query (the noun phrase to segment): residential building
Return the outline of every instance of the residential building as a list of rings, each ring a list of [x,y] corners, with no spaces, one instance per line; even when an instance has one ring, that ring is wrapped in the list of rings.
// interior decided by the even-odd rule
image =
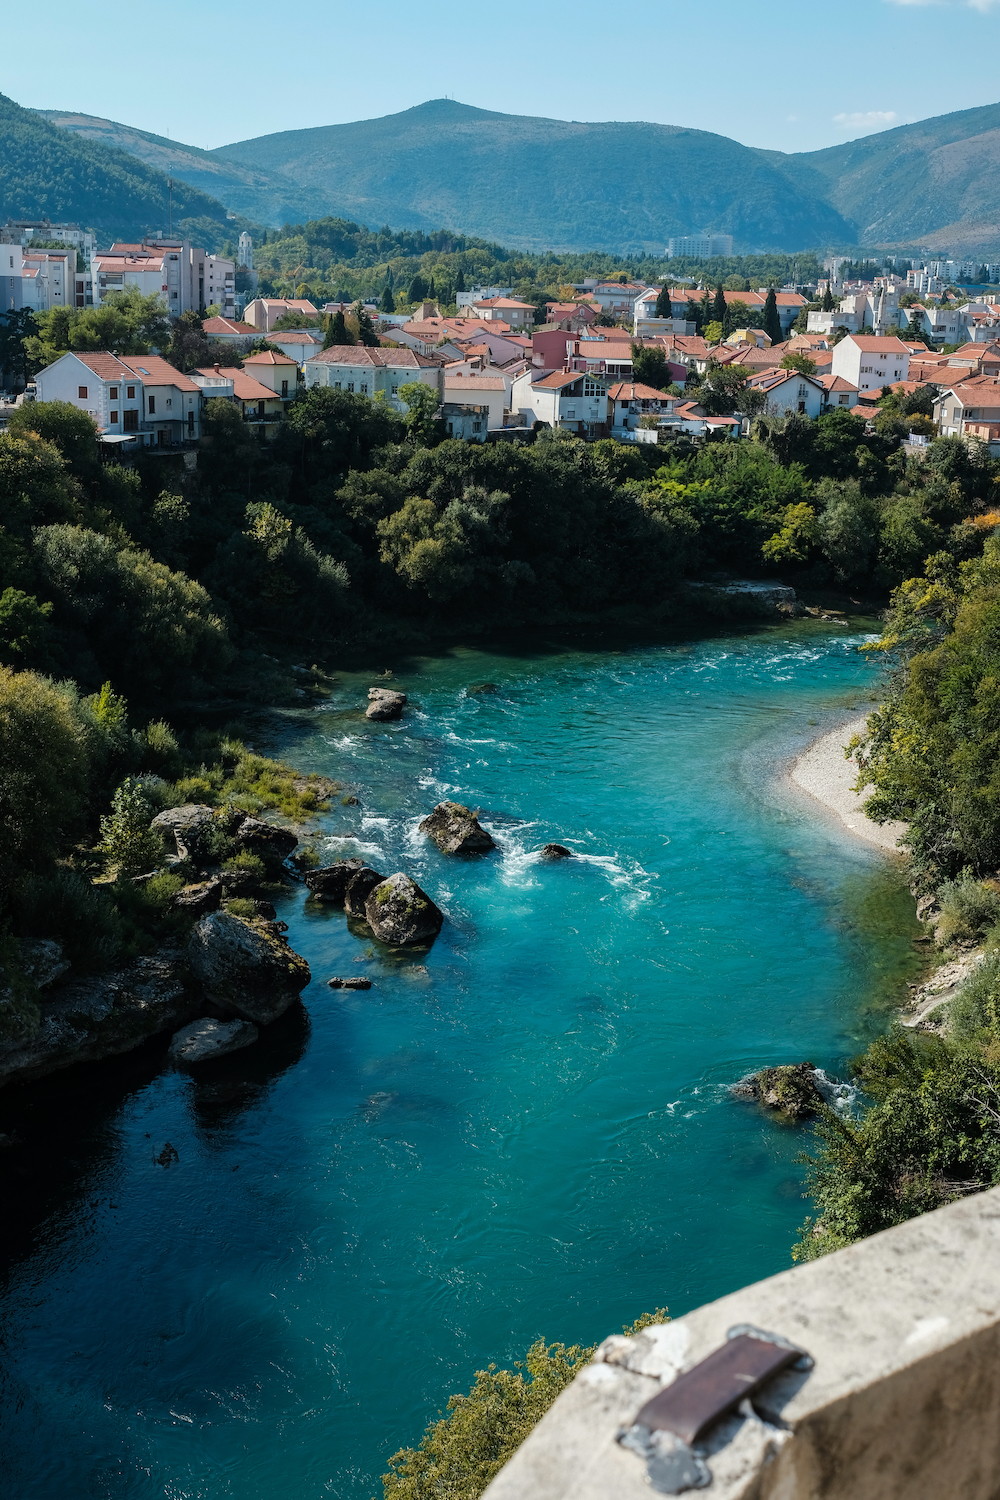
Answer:
[[[449,437],[462,437],[472,441],[485,442],[488,432],[501,430],[504,426],[507,391],[504,378],[475,372],[467,374],[446,372],[443,378],[442,414]]]
[[[749,377],[747,383],[749,387],[765,392],[767,399],[767,412],[773,416],[789,412],[815,418],[822,414],[827,404],[826,391],[819,377],[804,375],[797,371],[778,368],[760,372]]]
[[[249,356],[243,363],[243,368],[258,382],[267,388],[276,396],[286,402],[294,398],[297,392],[299,370],[296,360],[286,355],[268,350]]]
[[[92,231],[83,229],[78,224],[52,223],[45,217],[33,220],[17,221],[9,219],[0,231],[0,243],[16,243],[25,248],[33,240],[56,240],[77,251],[88,266],[96,249],[96,237]]]
[[[389,400],[397,411],[405,411],[405,404],[398,395],[399,387],[410,382],[421,381],[436,390],[440,396],[443,390],[443,369],[440,364],[407,348],[368,348],[360,345],[336,346],[320,351],[306,362],[304,369],[307,390],[320,385],[373,398],[377,394]],[[258,356],[245,362],[245,368],[254,365]]]
[[[315,319],[315,329],[320,329],[320,312],[309,299],[284,299],[256,298],[246,306],[242,320],[256,327],[258,334],[270,334],[276,322],[290,314],[299,314],[307,318],[311,328]]]
[[[546,326],[555,325],[568,327],[572,331],[577,331],[584,326],[592,324],[598,315],[597,309],[590,303],[585,301],[576,301],[567,303],[546,302]]]
[[[514,384],[511,400],[515,410],[523,413],[529,423],[540,422],[552,428],[562,428],[582,435],[601,436],[606,431],[608,412],[608,380],[600,375],[569,371],[556,372],[537,378],[530,370]]]
[[[76,253],[72,248],[62,251],[44,251],[24,248],[12,239],[0,245],[0,310],[15,310],[28,309],[35,312],[45,312],[55,307],[75,305]]]
[[[289,329],[272,331],[268,336],[268,342],[276,346],[281,352],[301,366],[322,348],[322,337],[317,330]]]
[[[253,242],[250,234],[245,231],[240,234],[238,242],[238,268],[248,270],[253,270]]]
[[[470,311],[472,315],[485,321],[502,321],[510,329],[525,329],[533,326],[536,309],[534,305],[518,301],[509,297],[495,297],[477,300],[471,306]]]
[[[840,376],[855,386],[859,393],[879,389],[896,381],[908,379],[910,353],[905,344],[896,336],[878,337],[851,333],[834,347],[831,374]]]
[[[639,429],[643,417],[660,419],[671,414],[681,398],[673,397],[644,384],[627,381],[611,384],[608,389],[608,418],[613,434]]]
[[[934,418],[943,436],[977,437],[1000,449],[1000,382],[987,377],[975,377],[941,393],[934,405]]]
[[[821,375],[817,372],[815,378],[825,391],[825,412],[845,407],[849,412],[856,405],[858,397],[857,387],[841,376],[836,376],[831,373]]]
[[[138,243],[115,242],[108,252],[97,252],[92,259],[94,304],[99,305],[112,293],[136,286],[143,295],[161,295],[171,314],[177,316],[189,311],[204,313],[209,306],[217,305],[225,318],[235,317],[235,265],[233,261],[213,255],[183,239],[170,237],[159,233]]]
[[[700,258],[731,257],[733,253],[733,236],[724,234],[706,232],[701,235],[693,235],[672,237],[668,240],[666,251],[668,257]]]
[[[225,343],[240,344],[251,342],[261,337],[257,329],[251,324],[238,320],[216,316],[203,321],[202,327],[204,332],[209,339]]]
[[[486,286],[477,286],[469,290],[456,293],[456,305],[458,309],[471,309],[476,302],[495,298],[509,298],[513,296],[513,286]]]
[[[134,433],[145,446],[170,446],[200,437],[201,394],[197,384],[156,355],[122,357],[103,352],[85,353],[69,351],[34,377],[39,402],[64,401],[89,414],[102,434],[114,439]]]
[[[216,366],[191,371],[191,379],[201,390],[203,402],[215,399],[224,399],[234,403],[240,411],[244,421],[258,432],[268,442],[278,434],[284,414],[285,404],[281,396],[242,369]]]

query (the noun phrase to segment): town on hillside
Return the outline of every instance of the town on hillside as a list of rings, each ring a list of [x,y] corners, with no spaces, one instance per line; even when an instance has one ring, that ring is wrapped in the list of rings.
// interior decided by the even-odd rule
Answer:
[[[764,287],[731,276],[725,285],[682,278],[652,286],[622,276],[561,286],[558,300],[527,303],[501,284],[456,290],[454,308],[427,299],[397,310],[396,299],[326,302],[259,295],[251,235],[243,232],[235,260],[164,232],[99,250],[94,234],[76,225],[9,221],[1,230],[3,399],[0,414],[28,400],[67,402],[93,417],[105,453],[120,458],[139,445],[171,448],[198,443],[208,402],[231,402],[265,442],[273,438],[296,394],[321,386],[388,403],[402,415],[418,401],[437,418],[440,435],[472,442],[527,441],[544,428],[627,443],[740,441],[758,416],[819,418],[842,410],[871,423],[890,414],[916,450],[939,434],[980,440],[1000,454],[1000,289],[1000,266],[934,261],[917,267],[893,257],[863,263],[829,256],[816,283]],[[86,310],[147,320],[136,332],[141,355],[92,346],[107,324],[95,319],[86,339],[68,340],[69,319]],[[672,239],[667,254],[679,257],[732,255],[729,236]]]

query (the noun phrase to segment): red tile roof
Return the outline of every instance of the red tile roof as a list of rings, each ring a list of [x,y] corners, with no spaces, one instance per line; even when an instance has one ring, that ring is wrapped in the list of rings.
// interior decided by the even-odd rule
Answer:
[[[166,359],[153,355],[123,357],[122,361],[142,382],[146,386],[165,386],[170,385],[184,392],[199,393],[199,388],[185,375],[169,365]]]
[[[86,353],[73,351],[74,356],[101,379],[117,381],[130,380],[135,378],[127,366],[121,363],[117,357],[112,354],[104,352]]]
[[[234,396],[240,400],[280,400],[273,391],[245,374],[241,369],[234,367],[200,367],[196,373],[209,377],[219,377],[232,381],[234,386]]]
[[[326,364],[356,368],[370,367],[375,368],[427,368],[435,362],[424,359],[408,348],[396,348],[392,349],[372,348],[359,345],[333,346],[314,355],[307,363],[312,364]],[[278,361],[284,361],[285,356],[278,356]]]
[[[268,350],[251,356],[244,361],[244,365],[252,364],[277,366],[284,365],[294,366],[296,362],[286,355]]]
[[[260,331],[253,325],[220,317],[214,317],[203,321],[203,331],[210,336],[218,336],[222,334],[237,334],[243,337],[256,338],[260,336]]]

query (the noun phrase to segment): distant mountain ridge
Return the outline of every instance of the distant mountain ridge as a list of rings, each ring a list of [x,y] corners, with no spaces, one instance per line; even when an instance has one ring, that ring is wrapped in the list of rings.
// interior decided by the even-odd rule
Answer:
[[[377,119],[273,134],[205,151],[96,117],[50,109],[38,114],[64,131],[135,157],[159,173],[169,173],[249,217],[274,225],[330,214],[393,228],[450,229],[525,250],[601,250],[661,254],[669,237],[711,230],[734,235],[737,251],[864,247],[925,248],[1000,260],[1000,103],[961,111],[810,153],[789,154],[752,148],[711,132],[647,123],[590,123],[501,114],[445,99]]]

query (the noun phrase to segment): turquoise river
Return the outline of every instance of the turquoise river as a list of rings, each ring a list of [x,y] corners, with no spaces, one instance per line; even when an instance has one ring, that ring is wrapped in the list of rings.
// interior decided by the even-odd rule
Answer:
[[[810,1059],[833,1079],[886,1018],[918,964],[912,904],[891,861],[847,833],[783,778],[795,752],[877,692],[877,668],[857,651],[863,633],[810,622],[730,636],[608,649],[465,650],[390,664],[412,704],[401,722],[377,726],[362,716],[371,676],[343,675],[329,696],[260,723],[256,746],[337,778],[360,800],[317,819],[322,857],[360,854],[385,873],[408,870],[446,911],[446,925],[430,952],[388,953],[293,885],[275,900],[314,976],[302,1000],[254,1046],[191,1076],[164,1069],[165,1038],[125,1058],[4,1094],[5,1233],[0,1264],[3,1488],[7,1500],[372,1500],[387,1460],[490,1361],[511,1362],[537,1337],[591,1343],[657,1306],[678,1313],[786,1266],[807,1204],[799,1156],[809,1137],[730,1096],[729,1085],[757,1065]],[[476,860],[443,856],[416,830],[419,819],[444,797],[478,806],[500,849]],[[369,975],[370,991],[330,991],[334,974]],[[577,857],[543,865],[536,851],[556,839]],[[170,1141],[179,1159],[165,1169],[154,1159]]]

